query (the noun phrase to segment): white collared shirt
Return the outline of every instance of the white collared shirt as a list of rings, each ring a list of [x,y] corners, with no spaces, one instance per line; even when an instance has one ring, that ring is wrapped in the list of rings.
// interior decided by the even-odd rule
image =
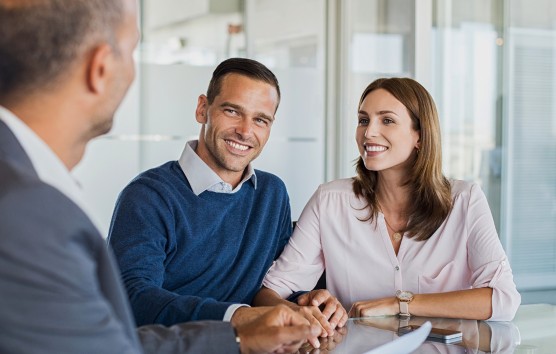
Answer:
[[[200,195],[203,191],[208,191],[220,193],[235,193],[240,190],[243,184],[249,180],[253,183],[255,190],[257,187],[257,178],[254,169],[250,163],[247,167],[247,171],[239,184],[234,188],[228,183],[223,181],[197,154],[194,150],[197,148],[198,140],[192,140],[187,142],[179,160],[179,164],[182,170],[190,184],[195,195]]]
[[[44,141],[28,126],[14,114],[4,107],[0,106],[0,119],[7,125],[23,148],[30,160],[41,181],[50,185],[57,189],[81,208],[97,228],[100,234],[99,224],[93,218],[83,198],[82,191],[78,183],[60,159]]]

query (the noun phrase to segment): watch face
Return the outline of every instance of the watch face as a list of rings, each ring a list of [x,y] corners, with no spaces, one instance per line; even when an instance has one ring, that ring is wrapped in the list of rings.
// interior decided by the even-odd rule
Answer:
[[[414,295],[412,292],[408,291],[398,291],[396,295],[399,300],[404,301],[411,301]]]

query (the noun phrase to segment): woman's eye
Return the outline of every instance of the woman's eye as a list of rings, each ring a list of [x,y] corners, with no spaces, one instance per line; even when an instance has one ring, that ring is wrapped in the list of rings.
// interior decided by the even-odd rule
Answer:
[[[358,124],[359,126],[363,126],[368,124],[369,120],[368,118],[359,118],[358,120]]]
[[[384,124],[390,124],[395,122],[391,119],[389,118],[384,118],[383,120]]]

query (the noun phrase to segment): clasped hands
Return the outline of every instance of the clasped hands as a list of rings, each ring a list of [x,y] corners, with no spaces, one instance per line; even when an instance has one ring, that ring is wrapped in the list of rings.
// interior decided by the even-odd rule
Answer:
[[[345,332],[344,327],[348,318],[348,314],[339,301],[326,290],[312,290],[297,299],[297,305],[291,303],[287,306],[281,305],[270,307],[239,308],[233,317],[232,322],[241,340],[241,353],[286,353],[296,351],[306,340],[314,348],[320,348],[323,342],[323,349],[330,349],[341,341]],[[349,315],[352,317],[372,316],[397,313],[397,300],[393,298],[358,302],[353,305]]]
[[[300,296],[297,301],[298,306],[296,310],[300,313],[314,326],[318,326],[321,330],[320,337],[334,336],[336,330],[344,327],[348,317],[357,317],[380,316],[395,315],[399,313],[399,305],[398,300],[394,297],[385,298],[374,300],[360,301],[353,304],[348,314],[339,301],[326,290],[315,290]],[[319,348],[320,344],[318,340],[313,338],[308,341],[314,348]]]

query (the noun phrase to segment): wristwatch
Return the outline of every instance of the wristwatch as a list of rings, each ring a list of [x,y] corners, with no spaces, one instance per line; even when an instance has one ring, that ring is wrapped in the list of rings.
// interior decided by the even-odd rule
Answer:
[[[398,290],[396,293],[396,298],[398,299],[399,303],[399,308],[400,310],[399,315],[408,317],[412,315],[410,313],[409,310],[409,304],[413,299],[414,295],[412,292],[408,291],[404,291]]]

